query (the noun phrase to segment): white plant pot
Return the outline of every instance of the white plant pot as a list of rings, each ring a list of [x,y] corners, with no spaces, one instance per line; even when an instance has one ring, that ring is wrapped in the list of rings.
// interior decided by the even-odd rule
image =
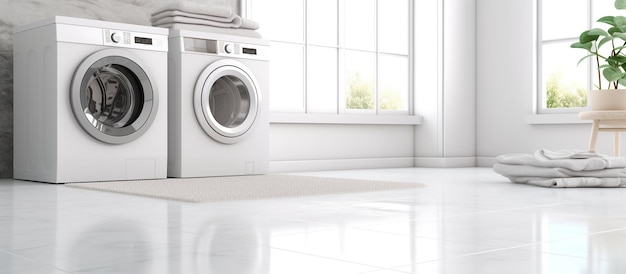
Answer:
[[[626,110],[626,89],[605,89],[601,90],[593,90],[589,91],[588,96],[589,103],[591,110],[595,111],[612,110]]]

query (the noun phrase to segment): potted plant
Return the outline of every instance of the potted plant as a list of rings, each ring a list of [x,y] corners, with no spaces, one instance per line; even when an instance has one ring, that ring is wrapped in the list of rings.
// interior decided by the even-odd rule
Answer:
[[[591,90],[588,94],[588,99],[592,110],[626,110],[626,89],[621,89],[620,86],[626,86],[626,17],[622,16],[605,16],[596,21],[607,25],[607,29],[595,28],[582,32],[579,37],[579,41],[572,44],[570,48],[578,48],[586,50],[588,54],[579,60],[579,64],[587,58],[592,58],[596,63],[596,69],[598,80],[597,90]],[[626,9],[626,0],[616,0],[614,5],[618,9]],[[603,77],[609,83],[605,86],[602,85]]]

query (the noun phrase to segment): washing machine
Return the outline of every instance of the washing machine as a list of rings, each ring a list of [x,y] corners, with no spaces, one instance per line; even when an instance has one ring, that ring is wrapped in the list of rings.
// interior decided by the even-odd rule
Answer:
[[[187,30],[171,29],[169,37],[169,108],[169,115],[168,177],[199,177],[262,174],[267,173],[269,168],[269,132],[268,109],[269,74],[269,42],[263,39],[240,36],[219,34]]]
[[[14,178],[19,179],[55,183],[167,178],[167,69],[168,29],[68,17],[53,17],[14,29]]]

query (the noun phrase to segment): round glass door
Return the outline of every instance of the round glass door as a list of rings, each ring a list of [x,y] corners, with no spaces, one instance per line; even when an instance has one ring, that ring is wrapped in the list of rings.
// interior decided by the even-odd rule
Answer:
[[[74,76],[71,91],[71,101],[74,114],[82,128],[93,137],[106,143],[121,144],[132,141],[140,137],[149,127],[155,117],[158,97],[156,92],[148,76],[141,66],[135,62],[137,58],[122,50],[112,49],[97,52],[85,59],[78,68]]]
[[[194,95],[194,109],[199,122],[204,131],[215,140],[227,144],[232,144],[242,141],[251,132],[257,115],[260,97],[256,80],[247,67],[237,61],[224,59],[213,63],[206,68],[200,76],[196,84]]]

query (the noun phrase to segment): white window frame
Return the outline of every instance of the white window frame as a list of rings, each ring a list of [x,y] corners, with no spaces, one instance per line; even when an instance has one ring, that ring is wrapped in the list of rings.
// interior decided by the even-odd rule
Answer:
[[[535,28],[535,39],[536,43],[535,48],[536,52],[535,73],[535,105],[535,113],[540,114],[568,114],[581,112],[589,109],[589,107],[553,108],[544,107],[544,102],[547,94],[543,86],[543,77],[542,64],[543,66],[542,51],[543,45],[547,45],[553,43],[571,41],[571,43],[578,41],[579,37],[573,37],[548,40],[542,40],[542,14],[542,2],[551,0],[535,0],[535,20],[536,24]],[[591,29],[593,18],[592,0],[587,0],[587,29]],[[588,59],[585,63],[588,69],[587,78],[587,90],[591,90],[593,84],[591,80],[592,68],[591,62]],[[581,58],[585,55],[581,50]]]
[[[415,96],[414,77],[414,4],[412,0],[408,0],[409,8],[407,12],[409,13],[408,40],[408,51],[407,55],[400,55],[408,57],[408,79],[407,110],[397,111],[393,111],[379,110],[379,105],[378,76],[376,80],[376,87],[375,110],[354,110],[345,108],[345,96],[343,88],[344,81],[342,68],[340,63],[342,60],[340,51],[346,50],[341,40],[343,27],[341,26],[342,22],[338,20],[338,45],[334,48],[338,50],[337,106],[335,114],[323,113],[309,113],[307,99],[308,93],[306,83],[307,58],[306,51],[308,46],[310,45],[306,39],[302,45],[305,47],[305,60],[303,69],[305,74],[304,91],[304,108],[303,112],[272,113],[271,120],[281,123],[286,123],[290,121],[296,122],[353,124],[421,124],[423,118],[415,116],[414,101]],[[251,17],[252,11],[251,2],[255,0],[240,0],[240,14],[245,17]],[[316,1],[314,0],[302,0],[304,3],[304,26],[306,32],[307,24],[307,1]],[[378,59],[381,54],[395,55],[392,53],[379,52],[377,40],[375,55],[376,53],[376,69],[378,72]],[[338,14],[341,14],[343,6],[343,0],[338,0]],[[376,4],[378,8],[378,2],[384,0],[376,0]],[[378,19],[376,25],[376,31],[378,28]],[[285,41],[275,41],[283,43]],[[290,120],[288,117],[294,117]]]

